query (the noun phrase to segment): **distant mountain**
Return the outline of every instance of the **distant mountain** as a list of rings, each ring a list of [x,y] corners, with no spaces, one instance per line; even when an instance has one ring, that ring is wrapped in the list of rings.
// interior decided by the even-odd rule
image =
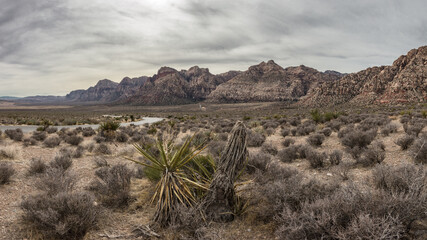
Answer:
[[[0,96],[0,100],[8,101],[11,100],[15,100],[19,99],[19,97],[7,96]]]
[[[312,88],[316,87],[319,83],[336,81],[342,77],[341,73],[331,71],[323,73],[303,65],[296,67],[283,68],[271,60],[251,67],[246,71],[238,75],[229,81],[217,87],[208,97],[208,101],[213,102],[244,102],[267,101],[296,101],[301,97],[306,95]]]
[[[300,104],[307,106],[327,106],[345,103],[358,104],[383,104],[412,103],[427,102],[427,46],[422,47],[409,51],[407,55],[404,55],[395,60],[391,66],[372,67],[356,73],[348,74],[338,81],[330,82],[326,82],[316,88],[309,94],[301,100]]]
[[[29,97],[20,98],[13,100],[14,102],[24,104],[61,104],[65,103],[65,97],[63,96],[27,96]]]

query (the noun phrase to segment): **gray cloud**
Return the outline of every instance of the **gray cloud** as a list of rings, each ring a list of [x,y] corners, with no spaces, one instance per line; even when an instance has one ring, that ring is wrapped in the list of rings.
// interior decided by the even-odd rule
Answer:
[[[86,88],[104,78],[120,81],[124,76],[154,75],[159,67],[167,65],[179,69],[187,69],[194,65],[209,67],[212,72],[218,73],[230,70],[243,70],[262,61],[273,59],[283,67],[303,64],[322,70],[332,69],[344,72],[355,72],[370,66],[391,64],[394,59],[411,49],[424,45],[427,38],[427,17],[424,12],[425,4],[422,0],[407,1],[387,0],[372,1],[308,0],[295,1],[287,0],[254,1],[194,0],[173,1],[145,0],[125,0],[121,1],[107,0],[40,0],[36,1],[20,0],[0,0],[0,84],[0,95],[64,94],[73,89]]]

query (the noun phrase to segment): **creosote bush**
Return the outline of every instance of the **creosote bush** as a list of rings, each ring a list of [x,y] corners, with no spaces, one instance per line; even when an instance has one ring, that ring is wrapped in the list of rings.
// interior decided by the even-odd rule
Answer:
[[[11,164],[3,162],[0,162],[0,185],[6,184],[6,183],[10,182],[10,178],[15,174],[15,171]]]
[[[282,143],[283,146],[285,147],[289,147],[290,145],[295,143],[295,140],[290,138],[285,138],[285,139]]]
[[[108,145],[104,143],[100,143],[95,149],[94,151],[99,154],[103,154],[108,155],[112,154],[112,153],[109,146]]]
[[[259,153],[253,154],[249,156],[248,161],[246,168],[246,171],[251,174],[257,172],[255,171],[260,171],[265,172],[267,169],[268,165],[271,161],[271,155],[264,153],[260,152],[262,153]]]
[[[59,154],[56,155],[53,160],[49,163],[50,167],[59,169],[63,171],[64,171],[71,167],[73,162],[72,159],[72,157],[68,151],[64,152],[64,151]]]
[[[272,142],[264,142],[264,143],[261,148],[262,151],[266,153],[268,153],[272,155],[277,155],[278,151],[276,147],[274,146]]]
[[[339,165],[341,161],[343,153],[339,150],[334,150],[329,156],[330,164],[333,165]]]

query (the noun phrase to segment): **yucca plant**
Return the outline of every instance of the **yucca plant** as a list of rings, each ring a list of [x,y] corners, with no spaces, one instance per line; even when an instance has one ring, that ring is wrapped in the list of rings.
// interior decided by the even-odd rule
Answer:
[[[174,148],[172,142],[166,143],[159,141],[155,142],[160,152],[158,159],[149,151],[134,143],[135,149],[149,162],[143,162],[131,159],[128,159],[136,163],[161,173],[160,179],[156,185],[155,192],[152,198],[152,203],[156,202],[156,212],[153,220],[164,226],[169,225],[173,220],[174,212],[179,205],[189,206],[192,207],[196,202],[198,192],[208,190],[208,181],[203,181],[205,175],[207,170],[200,162],[196,160],[196,157],[205,147],[200,146],[190,149],[190,144],[194,137],[187,139],[182,146],[178,148]]]

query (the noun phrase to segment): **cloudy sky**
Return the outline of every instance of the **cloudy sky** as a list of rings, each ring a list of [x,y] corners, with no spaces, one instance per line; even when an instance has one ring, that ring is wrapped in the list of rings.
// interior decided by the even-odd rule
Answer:
[[[411,49],[427,44],[427,3],[423,0],[360,0],[356,1],[332,0],[178,0],[0,0],[0,96],[11,95],[15,96],[42,95],[63,95],[72,90],[86,88],[105,78],[118,82],[124,77],[151,76],[162,66],[169,66],[181,70],[196,65],[209,68],[212,73],[220,73],[229,70],[246,70],[249,66],[271,59],[283,67],[303,64],[322,71],[331,69],[343,72],[354,72],[376,65],[389,65],[399,56]]]

